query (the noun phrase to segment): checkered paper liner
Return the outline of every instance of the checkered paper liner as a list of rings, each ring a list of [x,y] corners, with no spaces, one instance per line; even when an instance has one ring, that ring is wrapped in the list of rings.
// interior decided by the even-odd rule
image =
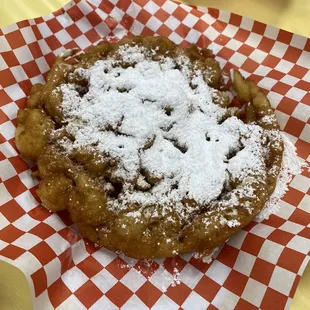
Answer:
[[[55,58],[62,50],[75,47],[83,50],[108,36],[121,37],[129,33],[137,35],[163,35],[184,46],[195,43],[200,47],[211,46],[225,72],[238,67],[246,77],[250,76],[262,88],[268,93],[281,127],[297,148],[298,156],[306,161],[310,162],[310,40],[237,15],[213,9],[195,8],[165,0],[148,1],[144,0],[101,0],[80,1],[76,0],[56,12],[46,16],[13,24],[0,30],[0,257],[20,268],[29,280],[35,309],[196,309],[288,309],[301,276],[309,260],[310,240],[310,172],[306,169],[293,179],[286,194],[280,202],[281,207],[279,213],[260,223],[252,222],[228,241],[211,264],[206,264],[189,254],[173,258],[150,261],[130,259],[105,249],[99,249],[79,236],[67,213],[52,214],[41,206],[35,192],[38,183],[30,177],[34,164],[19,157],[14,142],[17,109],[25,107],[27,96],[32,85],[43,81]],[[175,267],[179,272],[175,280]]]

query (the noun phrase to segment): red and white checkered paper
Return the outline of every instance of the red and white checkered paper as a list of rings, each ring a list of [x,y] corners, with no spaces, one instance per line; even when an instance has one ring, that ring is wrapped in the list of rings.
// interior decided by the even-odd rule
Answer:
[[[288,193],[282,199],[279,213],[260,223],[252,222],[229,240],[211,264],[202,263],[190,254],[168,259],[159,259],[152,261],[137,261],[104,249],[99,249],[84,240],[76,233],[67,213],[52,214],[41,206],[35,192],[37,183],[31,177],[32,163],[19,157],[14,142],[17,109],[24,108],[31,85],[43,81],[55,58],[62,50],[75,47],[85,49],[108,36],[122,37],[129,32],[136,35],[163,35],[184,46],[195,43],[200,47],[211,47],[224,70],[239,68],[246,77],[250,76],[268,94],[282,128],[297,148],[298,156],[310,162],[310,40],[237,15],[213,9],[195,8],[165,0],[102,0],[76,1],[47,16],[20,22],[0,30],[0,248],[0,257],[20,268],[27,275],[33,295],[35,309],[156,309],[269,309],[288,309],[301,276],[309,260],[310,240],[310,172],[305,170],[291,182]],[[173,268],[179,269],[179,285],[173,285]]]

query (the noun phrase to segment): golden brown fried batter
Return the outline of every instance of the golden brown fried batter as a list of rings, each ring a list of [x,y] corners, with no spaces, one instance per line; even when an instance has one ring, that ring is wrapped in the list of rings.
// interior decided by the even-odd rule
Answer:
[[[70,64],[59,56],[48,75],[45,85],[38,84],[33,86],[26,109],[18,111],[18,126],[16,132],[16,145],[23,156],[37,161],[41,182],[37,192],[44,206],[53,211],[68,210],[73,221],[77,223],[81,232],[85,237],[99,245],[114,250],[120,250],[132,257],[139,258],[170,257],[185,252],[194,251],[204,255],[211,253],[215,248],[248,223],[259,213],[274,190],[282,161],[283,145],[278,133],[279,127],[267,97],[253,81],[244,79],[238,71],[234,71],[232,75],[233,89],[242,108],[233,106],[231,98],[223,81],[221,68],[208,49],[199,50],[195,45],[188,49],[182,49],[165,37],[130,37],[113,44],[105,42],[76,57],[76,64]],[[245,123],[260,127],[265,136],[261,143],[264,150],[264,173],[254,173],[243,178],[229,176],[218,197],[205,204],[199,202],[189,196],[184,196],[180,202],[182,206],[180,213],[174,207],[158,203],[145,205],[129,200],[124,206],[119,200],[130,188],[139,193],[151,193],[165,178],[141,167],[135,176],[125,181],[115,173],[121,164],[119,158],[98,150],[96,143],[67,151],[63,141],[73,144],[77,138],[68,128],[68,122],[62,106],[64,96],[61,86],[67,84],[74,85],[81,98],[88,92],[89,80],[78,71],[90,68],[99,60],[116,59],[119,48],[126,45],[141,46],[152,53],[151,60],[160,62],[163,57],[169,57],[174,60],[181,56],[189,59],[191,68],[203,74],[204,81],[212,88],[212,99],[214,104],[225,110],[219,125],[232,117],[237,117]],[[127,140],[131,137],[121,131],[122,118],[118,123],[103,127],[102,131]],[[169,138],[174,147],[183,154],[187,153],[188,146]],[[144,153],[152,149],[156,140],[154,136],[147,140],[141,149]],[[135,63],[121,59],[118,64],[123,69],[135,67]],[[230,151],[227,155],[227,162],[243,149],[242,144],[238,149]],[[163,111],[169,116],[174,113],[173,108],[166,106]],[[242,191],[251,184],[251,194],[245,196]],[[120,93],[130,91],[124,87],[116,89]],[[162,126],[162,130],[168,132],[174,124],[166,127]],[[174,69],[182,71],[182,65],[178,64]],[[174,184],[170,190],[177,190],[179,184]],[[194,90],[198,86],[191,83],[190,87]],[[117,208],[110,206],[117,202]],[[206,135],[207,142],[212,139]],[[189,115],[193,112],[189,106]]]

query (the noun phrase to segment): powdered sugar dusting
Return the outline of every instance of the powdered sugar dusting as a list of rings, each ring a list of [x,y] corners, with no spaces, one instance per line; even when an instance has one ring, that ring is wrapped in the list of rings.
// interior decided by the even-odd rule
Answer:
[[[281,134],[284,144],[284,149],[281,170],[278,177],[275,190],[270,197],[264,208],[256,218],[257,221],[261,221],[269,218],[270,214],[273,214],[278,212],[280,206],[279,203],[280,200],[288,190],[288,186],[290,182],[294,176],[300,174],[303,164],[297,156],[295,147],[285,135],[284,133]]]
[[[180,215],[184,210],[184,199],[193,200],[199,204],[207,204],[219,197],[229,179],[235,180],[248,179],[248,185],[238,194],[250,197],[253,193],[250,181],[260,175],[264,176],[266,169],[264,157],[266,151],[262,144],[263,138],[266,134],[262,128],[254,124],[248,125],[234,116],[222,121],[227,110],[213,103],[213,98],[217,91],[207,85],[206,79],[207,73],[193,67],[189,59],[183,55],[174,58],[158,56],[155,62],[152,58],[157,52],[140,46],[122,45],[112,57],[98,61],[89,69],[78,68],[73,74],[88,82],[88,91],[81,96],[80,87],[74,84],[63,84],[59,88],[63,95],[62,110],[66,124],[63,128],[75,139],[63,139],[59,143],[68,153],[81,148],[86,148],[100,155],[98,160],[105,162],[106,158],[114,160],[115,166],[111,172],[110,178],[115,182],[124,183],[123,189],[117,198],[108,200],[111,209],[125,209],[128,204],[172,206]],[[222,219],[230,227],[239,226],[239,221]],[[139,210],[127,215],[139,218]],[[238,199],[233,200],[233,195],[229,205],[238,205]],[[112,184],[104,184],[105,188],[109,188]],[[194,207],[187,205],[187,211]]]

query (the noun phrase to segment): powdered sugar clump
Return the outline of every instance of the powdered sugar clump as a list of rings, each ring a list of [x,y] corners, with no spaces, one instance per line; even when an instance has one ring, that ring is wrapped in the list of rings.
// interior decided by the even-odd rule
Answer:
[[[140,46],[122,45],[112,58],[97,61],[90,69],[79,68],[74,73],[88,82],[88,90],[86,94],[80,95],[78,86],[74,84],[64,84],[59,87],[63,95],[62,110],[66,123],[65,130],[74,137],[73,141],[64,138],[60,143],[67,152],[82,148],[87,148],[102,155],[100,160],[113,159],[117,165],[109,178],[125,184],[117,199],[109,201],[111,208],[123,209],[129,203],[137,203],[141,205],[173,205],[176,209],[183,204],[183,198],[195,200],[198,204],[207,204],[220,196],[229,178],[243,179],[249,176],[265,175],[264,151],[262,145],[263,129],[258,126],[245,124],[235,116],[223,121],[226,110],[213,103],[213,96],[217,91],[207,85],[205,78],[208,74],[192,67],[188,58],[182,55],[174,59],[160,55],[155,62],[151,57],[157,53]],[[250,185],[243,190],[247,197],[253,195]],[[238,226],[238,221],[226,221],[229,227]],[[131,65],[121,67],[124,62]]]
[[[179,270],[175,267],[173,269],[173,281],[171,285],[172,287],[176,287],[175,286],[180,284],[180,278],[179,280],[180,274]]]

